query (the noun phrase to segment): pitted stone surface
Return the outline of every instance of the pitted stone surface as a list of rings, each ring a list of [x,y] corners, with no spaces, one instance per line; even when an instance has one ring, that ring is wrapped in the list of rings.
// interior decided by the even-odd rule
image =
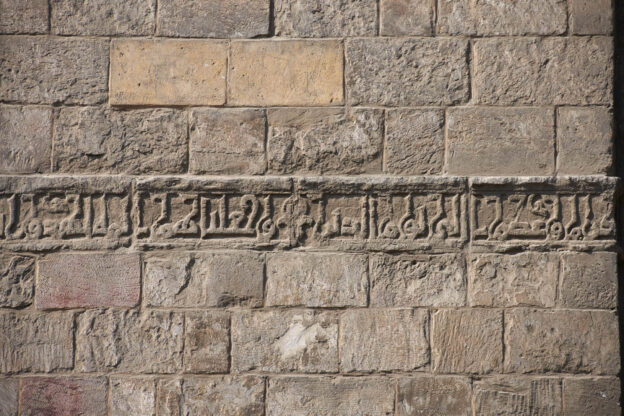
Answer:
[[[134,377],[130,378],[118,376],[110,379],[110,414],[117,416],[128,416],[132,415],[141,416],[152,416],[156,407],[156,383],[154,379],[146,377]]]
[[[398,380],[397,407],[396,414],[401,416],[438,414],[448,416],[472,416],[471,403],[471,384],[469,378],[449,376],[416,375],[412,377],[403,377]]]
[[[562,402],[561,381],[556,378],[518,378],[513,377],[489,377],[474,383],[474,407],[476,414],[483,415],[555,415],[562,414]]]
[[[8,174],[33,173],[44,173],[50,171],[50,164],[52,121],[52,112],[49,108],[29,106],[0,106],[0,172]]]
[[[6,254],[0,257],[0,307],[17,308],[26,306],[32,304],[34,295],[35,265],[34,258],[26,256]]]

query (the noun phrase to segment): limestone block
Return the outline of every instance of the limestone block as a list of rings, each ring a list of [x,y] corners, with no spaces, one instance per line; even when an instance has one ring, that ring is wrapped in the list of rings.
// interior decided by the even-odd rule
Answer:
[[[52,129],[52,109],[42,107],[4,106],[0,107],[0,173],[16,174],[25,173],[44,173],[50,171],[50,160]]]
[[[0,378],[0,414],[7,416],[17,416],[18,412],[18,385],[19,381],[16,379]]]
[[[530,378],[504,377],[499,376],[476,381],[474,385],[474,398],[475,414],[486,416],[495,415],[539,416],[568,414],[562,412],[562,404],[561,381],[556,378],[535,377]]]
[[[186,312],[185,317],[184,368],[186,372],[195,373],[223,373],[228,372],[229,366],[229,346],[230,318],[228,313],[217,311],[197,311],[195,312]]]
[[[27,306],[33,303],[35,272],[35,262],[34,258],[26,256],[9,254],[0,255],[0,307],[17,308]]]
[[[0,33],[4,34],[29,33],[33,34],[40,33],[48,33],[48,0],[0,0]]]
[[[21,389],[21,401],[20,415],[28,416],[57,415],[61,416],[70,415],[104,415],[107,411],[107,379],[103,377],[59,377],[55,378],[47,377],[23,378]]]
[[[564,415],[592,415],[619,416],[621,413],[621,400],[620,379],[615,377],[594,377],[590,378],[565,378],[563,381]]]
[[[398,379],[397,416],[418,416],[433,415],[456,416],[471,416],[471,386],[470,379],[464,377],[444,376],[418,375],[411,377],[403,377]]]
[[[138,377],[118,376],[110,378],[110,416],[153,416],[156,407],[156,384],[154,378]]]
[[[590,253],[567,253],[562,256],[562,271],[561,302],[563,306],[573,308],[617,308],[617,288],[618,284],[617,263],[617,253],[594,252]]]
[[[580,35],[603,34],[611,34],[613,29],[613,11],[614,4],[612,0],[570,0],[569,4],[570,22],[570,29],[571,33]]]
[[[420,36],[431,36],[433,28],[434,19],[435,1],[429,0],[381,0],[380,5],[380,31],[382,36],[401,36],[405,35]]]

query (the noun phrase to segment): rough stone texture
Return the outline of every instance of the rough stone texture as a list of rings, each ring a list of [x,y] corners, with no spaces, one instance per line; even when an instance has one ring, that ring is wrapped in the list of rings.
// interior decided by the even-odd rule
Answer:
[[[34,34],[48,32],[48,0],[0,0],[0,33],[3,34],[29,33]]]
[[[268,41],[236,41],[231,43],[228,79],[228,103],[232,105],[266,106],[285,105],[297,106],[343,104],[343,48],[341,43],[335,40],[303,41]]]
[[[267,394],[267,416],[274,416],[288,415],[295,416],[312,416],[321,415],[328,416],[361,415],[389,416],[393,415],[394,401],[394,387],[388,378],[366,378],[294,377],[269,378]]]
[[[33,301],[34,289],[35,263],[34,258],[26,256],[8,254],[0,255],[0,308],[4,307],[11,308],[18,308],[30,305]]]
[[[420,416],[433,415],[456,416],[471,416],[471,384],[469,378],[446,376],[439,376],[422,375],[413,377],[403,377],[398,380],[397,416]]]
[[[400,370],[407,371],[421,368],[429,364],[430,356],[428,339],[429,325],[429,319],[427,310],[385,310],[381,309],[363,310],[353,309],[345,312],[341,315],[340,342],[341,367],[344,372],[365,371],[383,371]]]
[[[198,109],[192,111],[190,129],[190,172],[196,174],[263,174],[265,170],[265,139],[266,119],[264,111],[257,109],[235,109],[231,110],[219,109]]]
[[[557,119],[558,167],[558,174],[579,175],[608,174],[612,172],[613,156],[613,131],[612,114],[610,110],[604,107],[581,108],[577,107],[558,108]]]
[[[455,255],[447,255],[433,256],[427,255],[411,256],[371,255],[370,268],[371,289],[370,302],[372,307],[446,307],[461,306],[465,305],[466,289],[466,280],[463,268],[463,259]]]
[[[345,110],[341,108],[330,108],[326,109],[277,109],[268,111],[268,165],[269,173],[287,174],[291,173],[338,174],[376,173],[381,171],[383,115],[380,110]]]
[[[338,371],[338,318],[333,312],[322,312],[307,310],[274,310],[256,312],[244,311],[235,313],[232,318],[232,343],[231,352],[232,368],[233,372],[250,371],[320,373]]]
[[[461,373],[484,374],[501,371],[502,367],[503,353],[502,335],[503,329],[502,312],[497,310],[477,309],[470,310],[440,310],[433,314],[432,321],[432,353],[433,371],[437,373]]]
[[[505,311],[505,372],[531,373],[540,372],[615,374],[619,373],[620,365],[617,316],[610,312],[592,311],[545,311],[520,309]]]
[[[514,104],[567,105],[610,104],[612,100],[613,78],[613,50],[612,39],[605,37],[554,37],[550,38],[535,38],[513,39],[505,38],[474,40],[473,67],[474,102],[484,104],[505,105]]]
[[[174,40],[114,40],[111,44],[111,58],[110,103],[114,105],[220,105],[225,103],[227,47],[224,41]]]
[[[250,38],[269,34],[269,0],[248,0],[244,1],[232,0],[206,1],[202,0],[159,0],[158,9],[158,36],[184,37],[237,38]]]
[[[59,112],[55,122],[53,167],[55,171],[78,173],[126,173],[130,174],[163,173],[182,173],[186,171],[187,145],[187,124],[186,115],[181,111],[169,109],[117,111],[106,108],[64,108]]]
[[[257,377],[234,377],[224,376],[222,377],[199,378],[187,377],[180,379],[159,381],[159,390],[158,415],[167,416],[196,415],[245,416],[264,416],[264,402],[265,382],[263,378]]]
[[[438,30],[439,34],[460,35],[524,35],[528,34],[545,35],[563,34],[566,30],[567,21],[566,6],[566,0],[551,0],[483,1],[461,0],[440,0],[438,7]]]
[[[532,415],[539,416],[569,414],[561,412],[562,406],[561,381],[555,378],[527,378],[505,377],[491,377],[475,382],[473,389],[474,393],[474,414],[487,416],[492,415],[509,415],[528,416]]]
[[[250,252],[225,252],[221,253],[173,254],[163,257],[155,257],[147,259],[145,270],[145,297],[148,304],[152,306],[201,307],[212,307],[237,306],[257,307],[262,306],[263,296],[264,263],[262,255]]]
[[[3,81],[0,85],[0,100],[15,101],[26,103],[36,103],[95,104],[103,102],[107,95],[108,67],[109,62],[108,41],[100,39],[57,38],[39,37],[0,37],[0,48],[3,52],[0,56],[0,77]]]
[[[380,31],[382,36],[401,36],[405,35],[420,36],[431,36],[433,28],[435,4],[435,0],[381,0],[379,4],[380,10]]]
[[[447,123],[448,173],[459,175],[522,175],[529,172],[534,175],[552,175],[554,171],[554,111],[537,108],[493,108],[473,107],[449,109]]]
[[[140,260],[138,254],[52,254],[38,262],[38,276],[36,305],[38,309],[48,309],[109,306],[132,307],[138,304],[140,296]]]
[[[408,38],[406,39],[347,39],[346,44],[346,57],[345,78],[348,104],[355,105],[416,106],[458,104],[468,100],[467,41],[459,39],[428,39]]]
[[[184,368],[186,372],[193,373],[220,373],[227,372],[229,368],[229,345],[230,319],[229,314],[223,312],[207,311],[199,312],[186,312],[185,318]]]
[[[154,379],[122,376],[110,378],[110,416],[153,416],[156,406],[156,383]]]
[[[276,36],[299,37],[334,37],[357,36],[376,36],[377,5],[375,0],[352,0],[348,1],[320,0],[311,1],[307,0],[275,0],[275,32]]]
[[[601,34],[608,34],[612,33],[613,27],[613,10],[614,2],[611,0],[569,0],[570,28],[571,33],[580,35]]]
[[[385,161],[384,172],[407,175],[432,175],[441,173],[444,162],[444,112],[439,110],[403,109],[387,111],[385,123]]]
[[[273,306],[342,307],[347,306],[366,306],[368,295],[368,261],[365,255],[349,254],[275,253],[267,256],[266,306]]]
[[[51,27],[53,33],[61,35],[94,35],[98,36],[117,35],[152,35],[154,30],[156,0],[51,0]]]
[[[559,271],[559,255],[544,253],[521,253],[516,255],[498,254],[490,254],[470,255],[468,263],[468,285],[470,289],[468,295],[468,301],[471,306],[503,307],[524,306],[554,307],[557,290]]]
[[[613,377],[603,378],[565,378],[563,381],[564,415],[593,415],[618,416],[622,413],[620,398],[621,398],[620,379]]]
[[[145,373],[173,373],[181,368],[183,340],[183,318],[182,313],[162,311],[110,310],[88,310],[78,316],[76,340],[76,369],[81,372],[104,371],[112,371]]]
[[[18,412],[18,380],[14,379],[0,378],[0,414],[4,416],[17,416]]]
[[[593,253],[569,253],[562,256],[562,278],[560,296],[562,306],[572,308],[593,308],[600,309],[617,308],[617,285],[618,281],[617,266],[617,253],[595,252]]]
[[[39,173],[50,172],[50,160],[52,128],[52,111],[48,108],[40,107],[0,106],[0,173],[16,174],[23,173]]]
[[[20,415],[29,416],[51,415],[57,416],[92,415],[104,415],[107,411],[107,381],[105,377],[62,377],[54,378],[45,377],[41,378],[26,378],[22,380],[21,393],[21,401]]]
[[[0,327],[3,331],[3,335],[0,339],[0,373],[41,372],[49,372],[72,368],[74,348],[72,343],[73,333],[73,319],[72,314],[63,312],[35,313],[26,314],[26,313],[7,312],[0,314]]]

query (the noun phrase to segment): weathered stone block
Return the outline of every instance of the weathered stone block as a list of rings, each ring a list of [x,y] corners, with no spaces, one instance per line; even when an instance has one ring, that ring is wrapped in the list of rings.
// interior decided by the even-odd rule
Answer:
[[[138,254],[51,254],[38,262],[38,275],[36,305],[38,309],[48,309],[108,306],[132,307],[138,304],[140,296],[140,259]]]
[[[348,103],[352,105],[376,105],[399,106],[444,105],[462,103],[468,99],[469,89],[466,55],[467,41],[460,39],[427,39],[409,38],[398,39],[348,39],[346,45],[346,62],[345,77]]]
[[[35,263],[34,258],[20,255],[5,254],[0,256],[0,307],[17,308],[26,306],[32,304],[33,298],[33,289],[35,277]]]
[[[40,33],[48,33],[48,0],[0,0],[0,33],[4,34],[29,33],[33,34]]]
[[[102,371],[145,372],[173,373],[181,369],[183,340],[183,315],[177,312],[124,310],[108,309],[110,310],[88,310],[77,317],[78,327],[76,337],[76,368],[82,372]]]
[[[607,174],[612,172],[613,156],[613,127],[611,111],[605,107],[566,107],[558,109],[557,118],[558,164],[558,174],[578,175]]]
[[[111,43],[111,57],[110,104],[117,105],[219,105],[225,104],[227,45],[222,41],[183,40],[116,40]]]
[[[464,306],[466,294],[466,280],[461,257],[454,255],[431,256],[427,255],[411,256],[371,255],[370,271],[371,275],[371,289],[370,300],[371,306],[386,307],[424,307],[429,306],[440,307]]]
[[[359,306],[366,306],[368,294],[368,261],[365,255],[352,254],[272,253],[267,256],[266,306],[287,306],[330,307]]]
[[[53,166],[55,171],[64,172],[144,174],[149,173],[185,173],[187,153],[187,126],[186,115],[183,111],[169,109],[117,111],[106,108],[93,108],[64,108],[59,111],[55,124]]]
[[[28,314],[22,313],[8,312],[0,314],[0,326],[3,334],[0,338],[0,373],[39,372],[51,372],[56,370],[69,369],[73,367],[73,356],[74,348],[72,343],[73,335],[73,314],[63,312],[35,313]]]
[[[18,380],[16,379],[0,378],[0,414],[4,416],[17,416],[18,412]]]
[[[474,414],[487,416],[492,415],[508,415],[527,416],[534,415],[538,416],[568,414],[561,412],[562,406],[561,381],[556,378],[520,378],[509,376],[511,377],[495,377],[487,378],[474,382]]]
[[[55,378],[47,377],[33,378],[23,378],[21,388],[21,407],[20,414],[26,416],[56,415],[60,416],[79,415],[103,415],[107,413],[107,379],[103,377],[61,377]]]
[[[52,129],[52,109],[42,107],[0,106],[0,173],[16,174],[23,173],[42,173],[50,171],[50,160]]]
[[[611,104],[612,100],[613,80],[613,48],[612,39],[607,37],[549,37],[514,39],[504,38],[474,40],[473,64],[474,68],[473,85],[474,99],[476,103],[501,105],[512,104],[518,105],[525,104],[563,105]]]
[[[438,7],[438,32],[442,34],[455,35],[524,35],[528,34],[543,35],[563,34],[566,30],[567,22],[566,0],[545,0],[537,1],[525,0],[506,2],[477,2],[469,0],[440,0]]]
[[[229,346],[230,318],[228,313],[217,311],[202,311],[200,312],[186,312],[185,317],[184,368],[186,372],[195,373],[205,372],[206,373],[224,373],[228,372],[229,364]]]
[[[568,415],[591,415],[620,416],[622,411],[620,397],[621,399],[620,378],[610,377],[596,378],[563,378],[563,394],[564,410],[563,414]]]
[[[302,37],[334,37],[357,36],[376,36],[377,5],[375,0],[355,0],[347,1],[319,0],[315,1],[297,0],[275,0],[275,32],[277,36]]]
[[[186,377],[182,379],[166,380],[159,380],[158,415],[167,416],[196,415],[244,416],[264,416],[264,404],[265,382],[262,377],[236,377],[224,376],[222,377],[206,377],[200,378]]]
[[[388,110],[386,114],[385,126],[386,132],[385,138],[386,142],[385,146],[384,171],[388,173],[410,175],[426,175],[441,174],[444,162],[444,114],[442,110],[400,109],[395,110]]]
[[[397,416],[418,416],[433,415],[456,416],[471,416],[471,386],[470,379],[462,377],[444,376],[419,375],[412,377],[403,377],[398,380]]]
[[[424,310],[416,310],[352,309],[343,313],[341,317],[340,340],[341,369],[346,372],[363,371],[385,371],[398,370],[409,371],[425,367],[430,362],[430,355],[428,338],[429,324],[428,312]]]
[[[562,256],[562,279],[560,295],[562,306],[573,308],[601,308],[608,309],[617,307],[618,276],[617,271],[617,253],[594,252],[592,253],[567,253]]]
[[[232,318],[232,345],[231,352],[232,368],[234,372],[250,371],[283,372],[295,371],[309,373],[338,372],[338,366],[338,320],[334,312],[322,312],[307,310],[275,310],[255,312],[249,311],[235,313]]]
[[[154,379],[141,377],[136,377],[119,376],[110,379],[110,416],[153,416],[156,408],[156,383]]]
[[[269,34],[269,0],[248,0],[244,1],[232,0],[207,1],[199,0],[159,0],[158,9],[158,35],[172,37],[249,38]]]
[[[196,109],[191,112],[190,137],[190,172],[196,174],[263,174],[265,170],[265,138],[266,122],[265,111],[258,109]]]
[[[0,85],[0,100],[13,101],[25,103],[48,103],[82,104],[91,105],[103,102],[107,96],[108,66],[109,62],[108,40],[46,37],[0,37],[0,48],[3,52],[0,58],[0,76],[3,81]]]
[[[394,382],[387,378],[371,377],[360,378],[300,377],[273,377],[269,379],[267,393],[267,416],[274,416],[288,415],[295,416],[313,416],[317,415],[332,416],[355,415],[380,415],[389,416],[393,414],[394,404]]]
[[[551,307],[555,306],[559,272],[559,255],[544,253],[521,253],[516,255],[498,254],[474,254],[469,257],[468,266],[469,285],[468,301],[471,306],[505,307],[516,306],[530,306]]]
[[[612,374],[618,374],[620,367],[617,315],[606,311],[546,311],[521,309],[505,311],[505,372],[516,372],[525,373],[546,372]]]
[[[203,307],[245,306],[250,307],[262,307],[263,297],[264,262],[261,253],[240,252],[202,253],[185,255],[172,253],[169,257],[153,257],[147,259],[145,269],[145,296],[148,304],[152,306]]]
[[[552,175],[554,171],[554,112],[538,108],[497,108],[469,107],[449,109],[447,122],[448,170],[449,174],[466,175]]]
[[[53,33],[61,35],[93,35],[97,36],[118,35],[152,35],[154,31],[156,0],[51,0],[51,27]]]
[[[379,5],[380,9],[380,31],[382,36],[401,36],[405,35],[420,36],[432,36],[434,19],[435,1],[429,0],[381,0]]]
[[[603,34],[611,34],[613,29],[613,0],[569,0],[570,28],[571,33],[580,35]]]
[[[383,115],[380,110],[358,109],[345,110],[341,108],[321,108],[319,109],[277,109],[268,111],[268,172],[284,174],[295,173],[342,174],[373,173],[381,171]]]
[[[440,310],[433,315],[432,330],[432,352],[433,370],[437,373],[462,373],[483,374],[500,371],[502,367],[503,353],[502,335],[503,331],[502,311],[482,309],[473,309],[471,310]]]
[[[338,41],[333,40],[305,41],[294,40],[282,41],[260,40],[262,41],[235,41],[231,43],[228,79],[228,104],[235,105],[266,106],[285,105],[296,106],[342,104],[343,100],[343,45]]]

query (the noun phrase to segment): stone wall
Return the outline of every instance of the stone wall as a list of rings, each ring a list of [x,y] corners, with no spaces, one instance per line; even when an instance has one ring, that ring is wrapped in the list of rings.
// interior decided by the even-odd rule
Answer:
[[[613,69],[612,4],[607,0],[0,0],[0,415],[180,415],[362,415],[532,415],[620,415],[620,349],[617,310],[617,254],[615,208],[620,189],[613,175]]]

